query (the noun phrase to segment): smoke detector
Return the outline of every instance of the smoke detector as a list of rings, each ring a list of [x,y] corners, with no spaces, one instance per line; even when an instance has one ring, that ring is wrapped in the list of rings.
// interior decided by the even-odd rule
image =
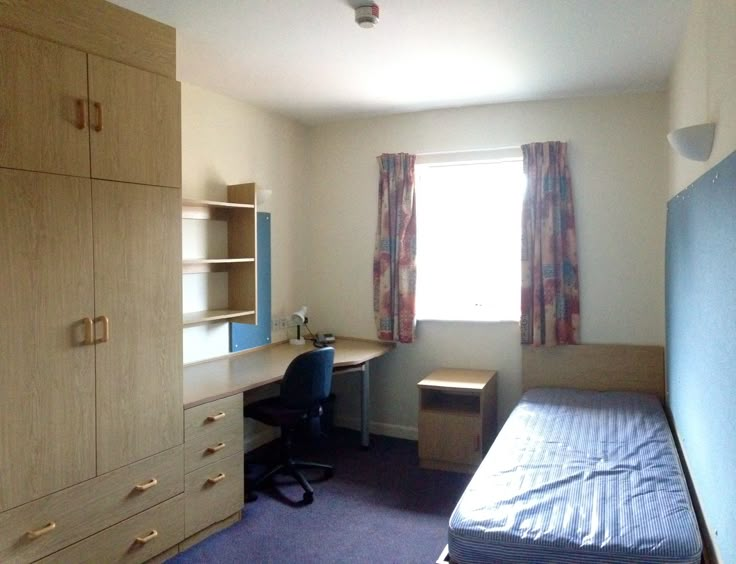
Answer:
[[[363,28],[372,28],[379,21],[379,6],[373,2],[355,7],[355,20],[358,25]]]

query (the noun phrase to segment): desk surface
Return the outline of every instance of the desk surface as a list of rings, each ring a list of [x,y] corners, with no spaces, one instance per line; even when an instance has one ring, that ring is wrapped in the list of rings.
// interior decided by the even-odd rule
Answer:
[[[299,354],[314,349],[312,342],[308,340],[305,345],[292,345],[287,343],[270,346],[247,353],[185,366],[183,372],[184,391],[184,409],[228,396],[246,391],[281,380],[289,363]],[[384,354],[394,347],[391,343],[344,338],[338,338],[334,345],[335,351],[335,369],[358,366]]]

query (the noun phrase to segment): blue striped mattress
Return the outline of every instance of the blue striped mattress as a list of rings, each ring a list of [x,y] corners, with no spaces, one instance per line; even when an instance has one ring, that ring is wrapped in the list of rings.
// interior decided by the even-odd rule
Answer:
[[[553,389],[534,389],[526,393],[507,421],[454,510],[449,523],[449,554],[454,563],[526,562],[699,563],[703,544],[666,416],[657,398],[644,394]]]

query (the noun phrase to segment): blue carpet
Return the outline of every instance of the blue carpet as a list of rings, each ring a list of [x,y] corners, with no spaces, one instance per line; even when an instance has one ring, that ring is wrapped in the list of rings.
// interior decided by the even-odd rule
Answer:
[[[196,563],[341,563],[366,562],[427,564],[435,561],[447,542],[447,527],[451,512],[470,479],[469,475],[419,469],[416,442],[378,436],[373,436],[371,450],[360,450],[358,433],[337,428],[328,441],[313,449],[305,459],[335,464],[335,476],[328,480],[311,482],[316,492],[313,504],[300,507],[302,489],[288,478],[278,478],[279,487],[258,492],[258,500],[245,506],[242,521],[169,560],[171,564]],[[263,448],[255,456],[264,456]]]

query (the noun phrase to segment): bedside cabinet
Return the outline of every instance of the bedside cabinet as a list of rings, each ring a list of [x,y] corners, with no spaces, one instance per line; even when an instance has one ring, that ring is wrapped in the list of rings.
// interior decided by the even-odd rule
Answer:
[[[418,383],[419,393],[419,452],[420,466],[424,468],[474,473],[495,437],[497,422],[497,372],[488,370],[470,370],[445,368],[433,372]]]

